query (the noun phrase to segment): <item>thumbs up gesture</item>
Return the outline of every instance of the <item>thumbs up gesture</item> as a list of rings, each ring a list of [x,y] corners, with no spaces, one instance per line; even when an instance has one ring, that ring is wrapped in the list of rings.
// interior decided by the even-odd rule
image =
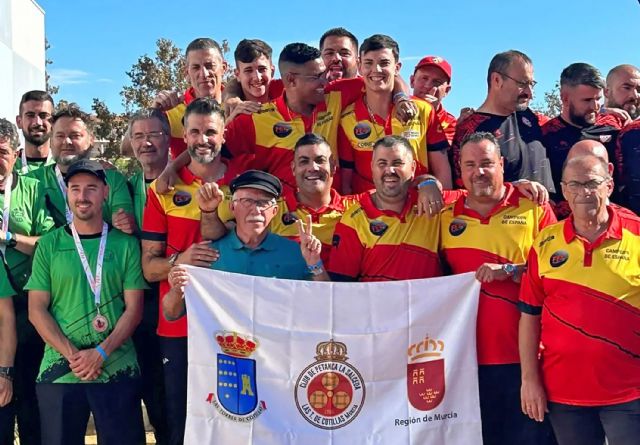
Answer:
[[[321,253],[322,245],[319,239],[312,234],[312,220],[311,215],[307,215],[306,224],[300,219],[297,221],[302,255],[308,265],[316,265],[321,259]]]

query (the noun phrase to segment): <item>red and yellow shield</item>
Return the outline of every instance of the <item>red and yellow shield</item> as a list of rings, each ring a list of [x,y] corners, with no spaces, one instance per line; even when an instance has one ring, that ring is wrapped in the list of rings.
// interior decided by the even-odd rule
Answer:
[[[445,381],[444,358],[433,360],[417,363],[411,363],[407,365],[407,387],[409,400],[413,407],[420,410],[425,411],[431,410],[437,407],[443,399],[445,392]]]

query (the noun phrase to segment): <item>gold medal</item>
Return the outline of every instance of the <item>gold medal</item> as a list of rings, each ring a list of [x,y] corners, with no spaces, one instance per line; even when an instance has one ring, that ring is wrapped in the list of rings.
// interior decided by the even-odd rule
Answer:
[[[92,320],[92,325],[95,331],[100,333],[104,332],[108,329],[109,325],[108,319],[104,316],[100,314],[99,314]]]

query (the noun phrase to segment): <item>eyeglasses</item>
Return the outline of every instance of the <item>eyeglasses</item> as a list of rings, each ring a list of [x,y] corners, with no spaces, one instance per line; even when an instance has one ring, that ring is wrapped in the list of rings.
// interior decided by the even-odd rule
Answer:
[[[275,205],[276,201],[273,199],[268,199],[257,200],[250,198],[238,198],[231,201],[238,204],[242,207],[246,209],[251,209],[255,207],[260,211],[264,211],[269,209]]]
[[[160,140],[163,136],[165,132],[159,131],[153,131],[155,132],[143,133],[137,133],[132,136],[132,140],[136,141],[137,142],[141,142],[147,140],[152,140],[156,141]]]
[[[324,82],[328,81],[326,76],[326,72],[324,72],[314,75],[310,75],[294,72],[289,72],[289,74],[296,75],[301,77],[306,78],[312,81],[317,81]]]
[[[561,183],[567,187],[571,193],[579,193],[586,189],[590,194],[596,190],[604,183],[608,182],[610,178],[605,178],[601,180],[594,179],[585,182],[573,181],[561,181]]]
[[[525,88],[529,87],[532,89],[536,86],[537,82],[537,81],[533,80],[529,81],[520,81],[504,73],[500,72],[497,72],[501,75],[515,82],[517,86],[521,89],[525,89]]]

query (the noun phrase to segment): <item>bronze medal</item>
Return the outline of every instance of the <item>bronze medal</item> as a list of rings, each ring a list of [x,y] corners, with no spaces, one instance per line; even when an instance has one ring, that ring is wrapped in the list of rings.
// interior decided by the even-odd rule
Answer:
[[[109,325],[109,323],[106,317],[100,314],[99,314],[92,320],[92,325],[95,331],[100,333],[104,332],[108,329]]]

